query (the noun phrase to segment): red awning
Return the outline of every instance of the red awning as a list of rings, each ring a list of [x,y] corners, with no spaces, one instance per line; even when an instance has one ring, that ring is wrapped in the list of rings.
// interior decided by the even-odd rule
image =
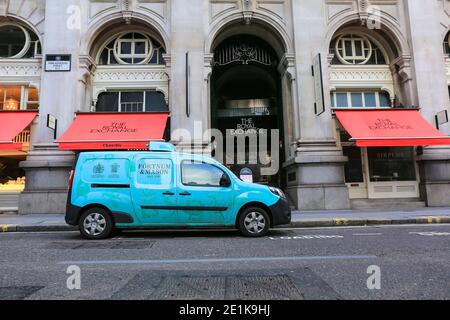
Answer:
[[[0,111],[0,150],[4,150],[13,151],[22,150],[22,143],[17,143],[13,141],[19,133],[20,134],[34,119],[38,113],[34,111]]]
[[[352,136],[352,140],[356,140],[356,145],[360,147],[416,146],[441,145],[450,145],[450,137],[436,129],[425,119],[421,115],[418,110],[404,109],[374,110],[334,110],[339,121],[348,133]]]
[[[168,113],[78,113],[76,119],[70,127],[57,141],[59,144],[59,149],[66,150],[118,150],[141,149],[148,149],[148,143],[151,141],[161,141],[163,138],[168,118]]]

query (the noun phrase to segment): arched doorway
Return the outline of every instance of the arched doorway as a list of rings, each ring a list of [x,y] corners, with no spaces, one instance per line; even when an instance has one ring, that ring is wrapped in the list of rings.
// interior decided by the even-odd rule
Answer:
[[[248,34],[237,34],[229,37],[221,41],[214,49],[213,71],[211,78],[211,127],[220,130],[224,139],[223,144],[226,162],[229,168],[239,176],[251,176],[252,182],[278,186],[283,186],[283,180],[280,170],[268,175],[262,169],[273,165],[272,161],[277,161],[277,167],[281,168],[285,156],[284,145],[284,128],[281,76],[278,69],[280,59],[273,47],[260,37]]]

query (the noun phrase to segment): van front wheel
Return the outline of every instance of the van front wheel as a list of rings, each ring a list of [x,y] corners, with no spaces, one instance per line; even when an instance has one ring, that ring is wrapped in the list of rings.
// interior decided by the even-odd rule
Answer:
[[[107,238],[111,235],[113,228],[113,224],[112,219],[109,213],[106,209],[100,208],[91,208],[82,214],[79,221],[79,229],[81,234],[85,239],[94,240],[103,239]]]
[[[270,227],[270,218],[266,211],[261,208],[257,207],[249,207],[242,212],[239,217],[238,223],[238,227],[240,231],[244,236],[251,237],[261,237],[266,236],[268,232]]]

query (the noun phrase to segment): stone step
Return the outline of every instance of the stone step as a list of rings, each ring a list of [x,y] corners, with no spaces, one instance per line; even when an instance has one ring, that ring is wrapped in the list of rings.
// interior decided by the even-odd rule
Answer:
[[[13,192],[0,192],[0,213],[3,212],[14,212],[18,210],[19,194],[21,193]]]
[[[356,210],[367,209],[407,209],[422,208],[426,207],[426,203],[418,198],[400,198],[398,199],[355,199],[351,200],[351,208]]]

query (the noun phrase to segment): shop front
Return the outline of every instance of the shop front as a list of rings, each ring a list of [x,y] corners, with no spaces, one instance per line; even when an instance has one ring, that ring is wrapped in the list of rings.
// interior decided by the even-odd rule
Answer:
[[[148,150],[148,145],[150,141],[163,141],[167,126],[169,116],[167,112],[157,112],[155,113],[78,113],[74,122],[64,134],[57,140],[60,150],[83,151],[108,150]]]
[[[418,110],[402,109],[370,110],[336,110],[334,112],[338,122],[338,126],[343,153],[349,160],[345,167],[345,177],[351,199],[378,199],[401,198],[420,198],[420,180],[418,162],[423,147],[435,145],[450,145],[450,138],[430,125],[420,114]]]
[[[25,160],[29,148],[30,134],[30,128],[31,124],[37,115],[37,111],[0,111],[0,202],[0,212],[9,211],[16,211],[19,194],[24,190],[25,184],[25,174],[19,166],[19,162]]]

